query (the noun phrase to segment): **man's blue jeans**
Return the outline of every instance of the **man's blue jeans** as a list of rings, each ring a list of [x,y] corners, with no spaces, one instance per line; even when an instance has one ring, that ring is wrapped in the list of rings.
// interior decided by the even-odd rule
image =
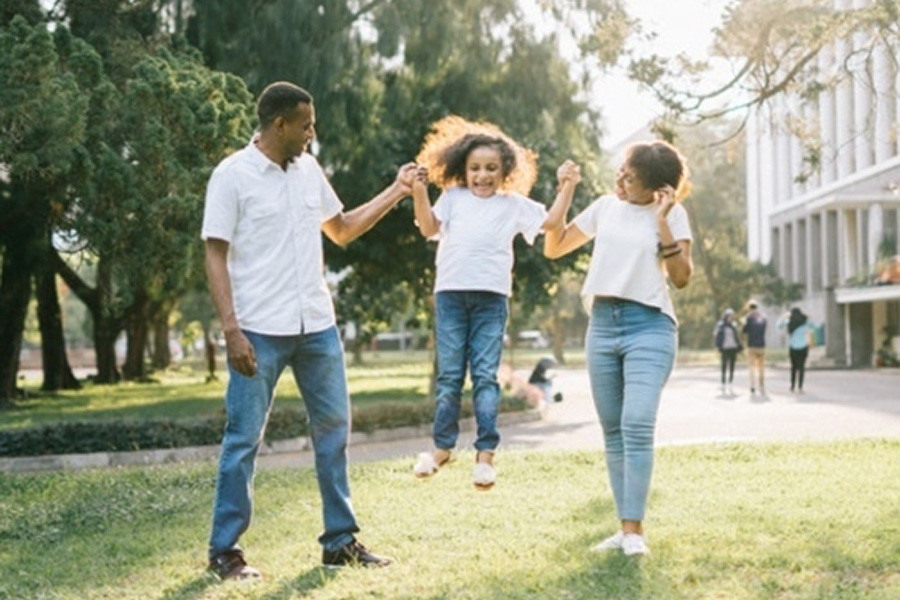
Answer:
[[[353,534],[359,531],[351,503],[348,476],[347,448],[350,426],[350,414],[343,351],[336,326],[320,332],[291,336],[271,336],[244,331],[254,349],[258,371],[253,377],[242,376],[229,365],[230,378],[225,398],[227,421],[220,457],[209,551],[210,558],[239,547],[238,540],[250,524],[252,508],[252,487],[256,457],[273,401],[276,384],[285,367],[291,366],[308,413],[319,489],[322,501],[325,529],[318,541],[328,550],[336,550],[353,540]]]
[[[494,451],[500,440],[496,425],[500,396],[500,390],[497,378],[508,311],[507,295],[483,291],[441,291],[436,294],[436,340],[438,371],[436,385],[436,408],[433,435],[436,448],[448,450],[455,448],[459,432],[459,421],[462,389],[468,364],[473,387],[473,403],[477,424],[476,451]]]
[[[606,457],[610,480],[620,520],[641,521],[644,517],[653,464],[655,426],[661,392],[673,366],[677,345],[677,331],[675,323],[658,309],[627,300],[596,298],[593,303],[586,345],[587,360],[594,401],[604,434]]]

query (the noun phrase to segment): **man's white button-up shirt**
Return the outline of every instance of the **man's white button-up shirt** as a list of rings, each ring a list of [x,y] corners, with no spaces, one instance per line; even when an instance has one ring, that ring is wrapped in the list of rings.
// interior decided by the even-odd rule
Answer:
[[[292,335],[321,331],[335,324],[333,304],[324,277],[321,223],[339,214],[343,207],[315,158],[307,153],[295,158],[284,171],[265,155],[252,142],[221,162],[214,171],[208,184],[201,237],[224,240],[229,243],[228,266],[237,320],[242,329],[268,335]]]

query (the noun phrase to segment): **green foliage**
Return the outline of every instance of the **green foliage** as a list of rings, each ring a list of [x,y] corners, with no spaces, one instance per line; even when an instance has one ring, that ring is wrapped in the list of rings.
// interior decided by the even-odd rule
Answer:
[[[348,210],[367,201],[394,178],[398,166],[414,158],[431,123],[450,113],[491,121],[540,154],[540,177],[532,197],[549,204],[555,195],[555,169],[568,157],[581,163],[586,182],[597,181],[605,172],[599,145],[599,116],[582,100],[568,64],[559,57],[556,36],[539,37],[514,0],[399,0],[365,3],[336,0],[302,3],[279,0],[251,6],[252,18],[247,18],[247,4],[237,0],[215,1],[195,1],[196,12],[187,34],[213,67],[240,74],[255,93],[272,80],[288,79],[308,88],[317,100],[319,157]],[[424,241],[414,228],[412,204],[404,202],[366,235],[343,250],[326,245],[326,264],[335,272],[352,267],[339,285],[340,315],[345,320],[375,324],[388,321],[391,314],[404,311],[410,293],[420,308],[427,306],[434,279],[434,244]],[[577,255],[551,263],[540,257],[540,250],[517,246],[516,290],[529,306],[550,301],[547,291],[559,274],[575,265]],[[579,27],[565,20],[589,14],[597,26],[608,23],[623,35],[623,15],[618,2],[594,1],[546,5],[549,17],[574,32]],[[599,191],[583,182],[576,205],[582,206]],[[615,53],[619,46],[607,39],[607,53]]]
[[[44,24],[30,25],[23,17],[15,17],[6,28],[0,29],[0,121],[3,125],[3,134],[0,138],[0,158],[13,180],[41,181],[45,184],[64,175],[73,169],[78,158],[78,145],[85,139],[87,122],[87,88],[96,82],[90,75],[98,56],[85,44],[72,40],[61,30],[54,35],[49,32]]]
[[[215,415],[182,419],[168,419],[68,421],[27,428],[0,430],[0,456],[35,456],[49,454],[58,454],[125,451],[176,448],[219,444],[227,421],[223,412]],[[432,402],[402,403],[385,402],[352,407],[353,431],[371,432],[381,429],[423,425],[433,422],[434,406]],[[268,419],[265,436],[266,443],[308,435],[307,413],[302,408],[274,408]],[[504,397],[500,405],[501,412],[526,410],[527,406],[524,400]],[[465,403],[460,416],[467,418],[473,415],[471,403]]]
[[[691,348],[707,348],[713,345],[712,331],[723,311],[729,307],[740,312],[750,298],[762,299],[768,304],[780,306],[800,298],[801,285],[787,283],[778,277],[773,267],[752,262],[746,256],[746,227],[744,173],[744,139],[740,136],[725,143],[718,143],[734,125],[728,122],[705,124],[697,127],[676,129],[676,143],[688,159],[693,187],[685,203],[694,236],[693,248],[694,272],[687,288],[672,291],[680,326],[681,345]]]

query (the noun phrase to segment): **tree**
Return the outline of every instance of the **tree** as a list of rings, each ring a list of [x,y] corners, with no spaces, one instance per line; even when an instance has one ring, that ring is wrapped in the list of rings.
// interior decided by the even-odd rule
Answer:
[[[698,348],[711,347],[714,324],[726,308],[741,309],[750,298],[762,298],[768,303],[779,304],[799,298],[799,286],[782,281],[771,266],[752,262],[745,256],[746,234],[744,172],[744,139],[739,136],[723,144],[715,144],[734,128],[734,123],[719,121],[679,129],[678,145],[688,160],[693,187],[685,203],[691,222],[695,271],[688,286],[672,293],[679,321],[681,342],[685,347]]]
[[[53,341],[56,352],[46,367],[57,366],[62,382],[69,371],[64,355],[58,307],[54,310],[55,286],[47,272],[50,233],[53,221],[60,215],[67,178],[82,167],[83,157],[78,150],[85,136],[87,108],[85,88],[95,83],[97,57],[87,45],[73,42],[63,27],[52,34],[43,23],[32,24],[18,15],[0,30],[0,121],[3,125],[3,134],[0,138],[0,161],[8,177],[7,191],[0,198],[0,241],[2,245],[3,271],[0,283],[0,313],[4,314],[0,335],[0,404],[9,403],[16,394],[15,378],[18,370],[18,356],[26,308],[31,294],[31,278],[37,274],[43,302],[42,325],[49,351]]]
[[[873,85],[871,63],[874,54],[882,50],[895,58],[900,44],[900,2],[896,0],[873,0],[861,8],[836,9],[833,0],[738,0],[725,9],[711,52],[713,56],[729,62],[733,76],[727,81],[711,88],[707,83],[711,64],[707,61],[695,61],[683,55],[673,57],[645,56],[637,46],[628,53],[628,66],[631,77],[647,86],[661,102],[675,121],[695,123],[735,113],[744,117],[736,121],[736,131],[742,127],[750,108],[757,106],[780,94],[791,93],[805,99],[852,77],[865,77]],[[850,36],[855,37],[854,50],[831,69],[820,69],[817,60],[822,50]]]
[[[58,17],[71,23],[74,33],[85,36],[99,52],[104,81],[92,90],[85,152],[90,158],[90,168],[70,188],[73,209],[66,212],[66,224],[77,251],[97,262],[95,285],[84,280],[64,261],[57,258],[57,267],[71,289],[87,304],[93,318],[99,382],[112,383],[119,379],[114,350],[115,339],[124,327],[128,333],[128,352],[124,372],[126,378],[141,379],[146,376],[144,362],[149,322],[167,322],[167,315],[192,278],[199,277],[197,255],[203,251],[198,235],[204,187],[213,166],[230,151],[245,144],[250,134],[250,96],[240,79],[205,68],[197,51],[161,33],[155,5],[114,0],[99,3],[69,0]]]
[[[347,208],[362,204],[394,177],[397,166],[414,158],[431,122],[450,113],[492,121],[541,154],[541,175],[533,196],[547,203],[555,196],[555,168],[569,156],[581,162],[588,182],[606,173],[599,147],[599,115],[588,107],[568,64],[560,58],[556,36],[538,37],[515,0],[388,0],[364,2],[338,0],[298,3],[276,0],[251,4],[231,0],[222,2],[196,1],[186,34],[213,66],[240,74],[255,92],[274,79],[289,79],[309,89],[316,98],[319,157]],[[351,268],[339,285],[339,312],[345,320],[383,322],[406,301],[393,291],[406,282],[418,305],[425,308],[433,286],[434,248],[414,230],[411,203],[403,203],[370,232],[343,250],[326,243],[326,263],[333,272]],[[580,28],[564,20],[576,14],[589,15],[595,27],[583,35],[609,56],[617,55],[627,26],[619,1],[574,1],[547,5],[548,15],[569,32]],[[548,291],[560,274],[574,265],[577,255],[550,264],[540,256],[540,249],[518,248],[516,293],[526,299],[529,306],[549,302]],[[585,182],[579,191],[578,202],[581,206],[600,189]]]

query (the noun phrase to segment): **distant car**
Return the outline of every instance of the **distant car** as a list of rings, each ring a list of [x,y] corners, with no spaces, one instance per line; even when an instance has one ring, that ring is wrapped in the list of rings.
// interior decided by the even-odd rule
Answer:
[[[412,332],[382,332],[375,335],[376,347],[379,350],[407,350],[413,348],[414,336]]]
[[[536,349],[550,348],[550,342],[546,336],[539,330],[526,330],[518,332],[517,339],[518,345],[521,347]]]

